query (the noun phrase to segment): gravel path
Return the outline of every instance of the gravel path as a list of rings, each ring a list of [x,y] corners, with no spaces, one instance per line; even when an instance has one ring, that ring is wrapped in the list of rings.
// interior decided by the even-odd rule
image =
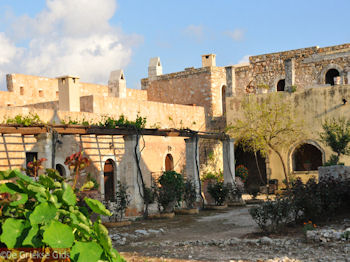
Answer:
[[[199,215],[185,216],[177,216],[173,219],[167,220],[138,221],[127,227],[111,230],[110,233],[117,250],[124,252],[129,261],[230,261],[346,261],[350,261],[350,241],[326,242],[307,242],[304,236],[299,231],[291,235],[274,237],[257,237],[252,239],[252,232],[260,231],[248,212],[248,208],[232,208],[224,211],[201,211]],[[168,260],[170,258],[176,260]]]

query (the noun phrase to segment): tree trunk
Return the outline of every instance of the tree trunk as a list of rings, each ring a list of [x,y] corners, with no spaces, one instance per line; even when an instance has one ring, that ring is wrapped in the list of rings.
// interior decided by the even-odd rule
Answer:
[[[257,154],[255,150],[254,152],[256,165],[258,170],[259,176],[262,183],[262,184],[266,184],[265,183],[263,179],[262,176],[258,162],[257,158]]]
[[[269,146],[278,156],[279,157],[283,167],[284,174],[286,181],[286,187],[289,192],[290,187],[289,186],[289,181],[287,173],[285,164],[283,159],[282,156],[279,151],[269,144]]]

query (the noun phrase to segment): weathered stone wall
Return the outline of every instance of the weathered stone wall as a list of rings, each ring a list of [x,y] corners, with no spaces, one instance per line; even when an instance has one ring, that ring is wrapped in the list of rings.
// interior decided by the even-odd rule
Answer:
[[[285,60],[294,59],[295,75],[295,84],[297,88],[302,89],[325,84],[325,75],[328,70],[332,68],[336,69],[339,71],[341,79],[341,83],[348,83],[348,76],[350,60],[350,44],[345,44],[336,46],[320,48],[315,46],[316,47],[305,48],[275,53],[253,56],[249,57],[250,63],[249,67],[240,68],[236,69],[236,86],[237,90],[243,90],[247,86],[247,82],[252,81],[252,85],[256,86],[260,84],[268,84],[272,90],[276,90],[278,81],[286,78],[285,65]]]
[[[189,128],[197,130],[205,130],[205,120],[203,107],[195,106],[188,106],[154,102],[129,99],[121,99],[113,97],[93,96],[89,96],[87,97],[81,97],[81,111],[100,114],[106,114],[106,112],[113,115],[123,115],[130,119],[136,119],[137,114],[147,118],[147,127],[178,128]]]
[[[226,76],[225,69],[220,67],[206,67],[197,69],[191,68],[184,71],[180,72],[157,76],[154,80],[144,79],[141,80],[142,86],[143,89],[147,89],[148,99],[150,101],[154,101],[166,103],[189,105],[197,105],[205,107],[207,116],[217,116],[222,115],[221,96],[221,87],[226,84]]]
[[[291,101],[298,113],[299,121],[304,121],[304,129],[306,133],[305,137],[294,145],[282,149],[282,155],[288,168],[288,172],[298,175],[305,181],[313,176],[317,176],[317,171],[293,171],[292,162],[292,155],[297,146],[303,143],[311,144],[319,148],[322,153],[322,161],[324,162],[329,159],[330,155],[333,154],[332,150],[320,141],[319,133],[322,131],[322,122],[328,118],[350,115],[350,105],[342,102],[342,98],[350,99],[350,85],[339,85],[326,87],[322,86],[298,91],[294,93],[282,92],[283,100]],[[242,116],[241,106],[242,96],[240,97],[231,97],[227,98],[227,120],[228,126],[232,124],[234,119]],[[267,173],[271,172],[271,179],[278,179],[280,183],[284,178],[282,166],[278,157],[274,152],[269,152],[268,157]],[[341,157],[341,161],[346,164],[350,164],[350,157]],[[262,99],[269,94],[260,94],[258,95],[252,95]]]
[[[338,165],[334,165],[336,166],[329,166],[319,167],[318,169],[319,179],[328,178],[332,178],[344,180],[350,180],[350,166]]]
[[[126,98],[137,100],[140,100],[147,101],[147,90],[130,89],[126,89]]]

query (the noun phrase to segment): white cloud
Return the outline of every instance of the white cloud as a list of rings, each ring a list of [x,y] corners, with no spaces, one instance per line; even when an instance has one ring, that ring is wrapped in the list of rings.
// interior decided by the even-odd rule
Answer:
[[[60,75],[69,74],[80,75],[82,82],[107,83],[110,71],[124,67],[129,63],[132,53],[132,47],[142,42],[142,37],[137,35],[125,35],[120,28],[112,26],[109,21],[116,11],[116,0],[101,0],[97,1],[85,0],[46,0],[46,8],[40,12],[33,18],[22,16],[12,20],[12,32],[7,35],[0,33],[0,73],[20,73],[55,77]],[[15,41],[29,41],[28,46],[23,48],[14,45],[8,35]]]
[[[184,29],[184,33],[189,37],[197,41],[197,42],[201,42],[203,40],[204,36],[204,29],[202,25],[189,25]]]
[[[238,64],[249,63],[249,57],[252,55],[246,55],[242,57],[238,62]]]
[[[236,29],[232,31],[228,31],[224,33],[232,39],[232,40],[237,41],[242,41],[244,39],[245,31],[242,29]]]

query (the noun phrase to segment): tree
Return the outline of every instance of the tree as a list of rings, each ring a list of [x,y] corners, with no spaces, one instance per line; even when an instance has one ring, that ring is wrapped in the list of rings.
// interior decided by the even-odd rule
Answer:
[[[282,156],[281,152],[285,147],[289,146],[299,140],[303,135],[303,121],[296,120],[296,113],[291,103],[287,101],[278,93],[273,93],[259,100],[256,96],[246,96],[242,102],[241,110],[242,116],[234,120],[233,125],[228,127],[228,132],[238,140],[240,140],[244,147],[254,152],[260,151],[265,156],[269,150],[271,150],[276,153],[280,160],[283,167],[284,177],[285,175],[287,189],[289,189],[289,181],[285,162]]]
[[[343,116],[337,119],[333,118],[331,120],[327,119],[322,125],[324,132],[320,133],[321,140],[337,154],[331,156],[327,164],[334,165],[339,164],[339,159],[341,155],[350,155],[350,145],[349,147],[350,139],[350,121],[346,120]]]

